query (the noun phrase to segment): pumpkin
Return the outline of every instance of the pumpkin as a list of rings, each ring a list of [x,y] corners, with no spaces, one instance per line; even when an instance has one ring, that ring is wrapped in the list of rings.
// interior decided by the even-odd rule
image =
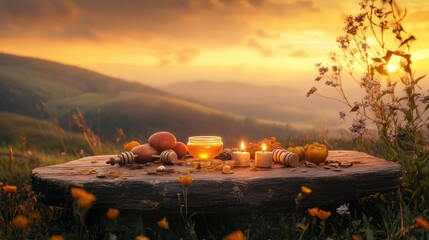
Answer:
[[[307,149],[305,153],[307,161],[311,162],[315,164],[319,164],[324,162],[327,158],[328,154],[328,150],[326,146],[323,144],[318,143],[314,143],[309,145],[308,144],[306,145]]]

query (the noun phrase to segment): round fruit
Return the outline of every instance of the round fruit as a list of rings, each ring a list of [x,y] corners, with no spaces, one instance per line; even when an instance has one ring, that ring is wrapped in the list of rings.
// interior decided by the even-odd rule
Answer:
[[[298,146],[296,147],[289,147],[287,150],[290,152],[294,153],[298,155],[300,161],[303,161],[305,158],[305,151],[304,147]]]
[[[130,150],[137,146],[141,145],[139,142],[135,141],[132,141],[128,142],[128,143],[124,145],[124,151],[132,151]]]
[[[323,163],[327,158],[328,154],[328,151],[325,145],[321,144],[315,145],[313,144],[307,147],[306,155],[307,161],[317,164]]]
[[[176,154],[177,154],[178,158],[182,158],[186,156],[188,150],[186,145],[182,142],[176,142],[176,144],[174,148],[173,149]]]
[[[176,138],[172,133],[168,132],[159,132],[152,134],[148,139],[148,141],[149,145],[155,148],[156,150],[161,151],[165,150],[172,149],[176,146]]]
[[[156,159],[151,156],[153,155],[157,155],[157,150],[148,144],[144,144],[133,148],[131,151],[133,153],[138,156],[135,158],[135,162],[138,163],[144,163],[151,162],[155,160]]]

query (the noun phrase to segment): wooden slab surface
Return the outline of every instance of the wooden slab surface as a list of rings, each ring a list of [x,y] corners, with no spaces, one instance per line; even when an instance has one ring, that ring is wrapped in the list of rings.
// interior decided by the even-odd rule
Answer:
[[[238,168],[233,168],[234,174],[223,174],[217,170],[198,170],[190,166],[165,166],[174,169],[175,173],[148,175],[147,173],[156,169],[160,164],[152,166],[138,166],[143,168],[112,166],[105,163],[111,156],[107,155],[87,157],[62,164],[36,168],[32,172],[32,179],[33,187],[40,201],[52,205],[58,205],[71,204],[70,187],[81,187],[98,197],[92,208],[108,208],[112,207],[121,209],[149,211],[179,211],[178,193],[182,193],[182,186],[179,180],[180,176],[189,173],[195,178],[188,191],[188,204],[190,211],[207,212],[238,211],[236,212],[289,209],[295,208],[294,200],[300,191],[301,186],[306,186],[312,189],[313,193],[303,199],[301,207],[324,206],[344,203],[355,200],[360,197],[380,192],[386,192],[396,190],[400,183],[401,170],[399,164],[374,157],[364,153],[353,151],[336,151],[330,150],[328,160],[353,162],[353,166],[349,168],[343,168],[339,171],[326,169],[322,166],[315,168],[310,168],[303,166],[296,168],[285,168],[281,165],[276,164],[272,169]],[[95,176],[100,172],[106,173],[107,178],[101,178]]]

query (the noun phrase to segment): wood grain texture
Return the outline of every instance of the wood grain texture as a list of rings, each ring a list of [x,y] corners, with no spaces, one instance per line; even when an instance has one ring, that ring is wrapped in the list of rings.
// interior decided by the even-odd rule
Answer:
[[[344,168],[340,171],[327,170],[322,167],[314,168],[308,168],[301,166],[297,168],[285,168],[279,164],[274,164],[274,168],[255,171],[251,168],[233,168],[234,174],[223,174],[219,171],[211,170],[197,171],[188,166],[166,166],[167,169],[172,168],[177,172],[161,175],[144,175],[143,171],[156,169],[160,164],[149,167],[145,166],[141,169],[132,169],[128,167],[111,166],[105,163],[112,155],[87,157],[62,164],[36,168],[32,172],[32,179],[33,187],[41,202],[51,205],[61,205],[70,204],[73,200],[70,195],[70,187],[81,187],[98,197],[92,208],[108,208],[112,207],[121,209],[149,211],[179,211],[177,194],[182,192],[182,186],[178,180],[180,176],[190,171],[195,178],[188,191],[188,204],[190,211],[209,212],[236,211],[236,212],[292,209],[296,207],[294,201],[302,186],[306,186],[312,189],[313,193],[305,197],[300,206],[304,207],[323,206],[340,204],[378,192],[386,192],[396,190],[400,183],[401,169],[399,164],[374,157],[364,153],[353,151],[329,151],[329,152],[328,160],[344,161],[353,162],[353,166],[349,168]],[[104,172],[109,177],[103,178],[97,178],[95,172]]]

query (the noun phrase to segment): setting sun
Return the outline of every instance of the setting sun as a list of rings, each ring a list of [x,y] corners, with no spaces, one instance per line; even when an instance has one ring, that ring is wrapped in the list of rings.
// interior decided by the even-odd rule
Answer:
[[[389,64],[387,66],[387,71],[391,73],[396,71],[397,69],[398,71],[398,66],[397,65]]]

